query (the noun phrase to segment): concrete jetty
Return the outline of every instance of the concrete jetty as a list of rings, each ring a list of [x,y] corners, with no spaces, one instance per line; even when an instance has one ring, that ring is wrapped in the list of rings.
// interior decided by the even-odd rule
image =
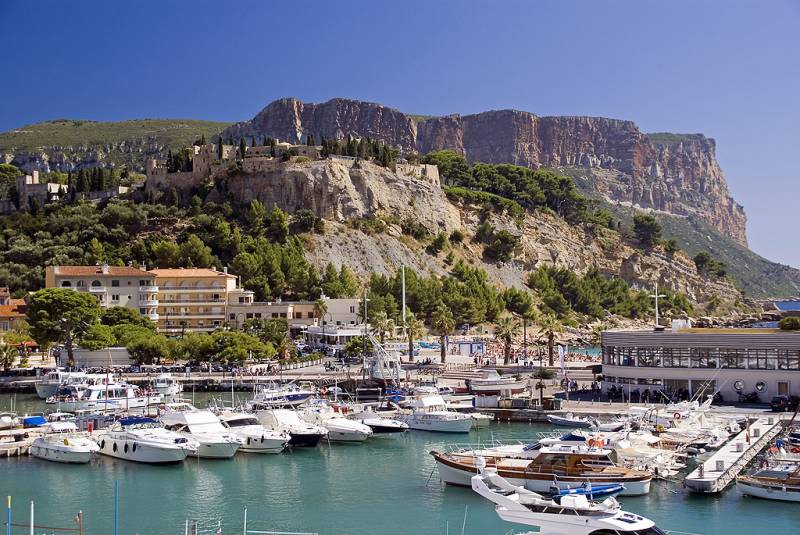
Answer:
[[[718,493],[723,491],[758,453],[768,445],[770,441],[778,435],[782,429],[781,419],[776,415],[758,418],[689,474],[684,481],[684,486],[690,491],[700,493]]]

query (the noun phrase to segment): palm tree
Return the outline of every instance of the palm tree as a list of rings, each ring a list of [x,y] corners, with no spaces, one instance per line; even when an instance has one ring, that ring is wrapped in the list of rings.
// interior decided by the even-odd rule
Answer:
[[[0,340],[0,366],[3,366],[4,371],[8,371],[14,364],[17,358],[18,352],[17,348]]]
[[[516,319],[509,315],[503,315],[495,323],[495,331],[494,331],[496,338],[502,339],[504,343],[504,364],[508,365],[510,360],[511,352],[511,345],[514,336],[518,334],[520,326]]]
[[[324,325],[324,316],[328,310],[327,302],[323,299],[319,299],[314,302],[313,307],[315,316],[320,319],[320,326]]]
[[[424,323],[416,318],[412,312],[406,315],[406,325],[405,325],[408,338],[409,348],[409,361],[413,362],[414,358],[413,353],[413,347],[414,339],[423,336],[425,332]]]
[[[455,329],[455,323],[451,309],[442,303],[439,303],[431,316],[431,327],[438,332],[440,339],[440,359],[441,363],[446,363],[446,340],[447,336],[451,335]]]
[[[551,368],[554,364],[554,347],[557,335],[563,331],[563,326],[559,320],[553,314],[543,314],[539,320],[539,328],[544,333],[547,338],[548,346],[548,361]]]
[[[380,311],[375,314],[371,323],[374,332],[378,334],[382,346],[385,339],[385,335],[387,331],[393,332],[394,328],[393,320],[389,319],[386,311]]]

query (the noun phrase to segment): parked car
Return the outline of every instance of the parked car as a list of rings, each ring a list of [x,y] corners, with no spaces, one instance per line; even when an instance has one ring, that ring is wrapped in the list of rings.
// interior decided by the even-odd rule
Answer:
[[[796,410],[800,397],[793,395],[778,395],[773,397],[770,403],[771,410],[774,412],[783,412]]]

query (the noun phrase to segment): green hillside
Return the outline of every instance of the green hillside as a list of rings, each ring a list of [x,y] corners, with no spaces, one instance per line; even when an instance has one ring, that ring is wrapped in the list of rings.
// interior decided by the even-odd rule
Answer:
[[[77,120],[54,120],[30,125],[0,133],[0,150],[10,150],[31,151],[46,147],[75,147],[83,145],[101,145],[116,144],[123,141],[152,140],[171,146],[187,146],[202,134],[209,137],[227,127],[231,123],[180,119],[145,119],[114,122],[104,122]]]
[[[707,251],[716,259],[724,263],[729,274],[737,286],[746,296],[758,299],[774,297],[792,297],[800,295],[800,270],[767,260],[751,250],[724,236],[708,224],[696,217],[682,217],[657,212],[653,214],[662,226],[662,234],[665,239],[674,238],[682,249],[693,256],[702,251]],[[599,201],[620,219],[624,226],[631,227],[635,209],[615,203]]]

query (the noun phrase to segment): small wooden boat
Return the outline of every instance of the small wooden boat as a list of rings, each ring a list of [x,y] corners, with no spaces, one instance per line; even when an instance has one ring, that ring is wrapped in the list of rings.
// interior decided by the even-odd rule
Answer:
[[[749,474],[737,477],[737,486],[744,495],[765,499],[781,501],[800,502],[800,463],[781,463],[769,465],[755,470]]]

